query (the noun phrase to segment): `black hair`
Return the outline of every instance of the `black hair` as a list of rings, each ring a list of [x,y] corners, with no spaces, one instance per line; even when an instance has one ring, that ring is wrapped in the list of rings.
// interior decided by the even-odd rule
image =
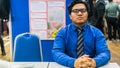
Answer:
[[[109,0],[107,1],[112,2],[114,0]]]
[[[89,13],[89,7],[87,3],[87,2],[80,0],[73,0],[68,7],[69,16],[71,14],[73,6],[77,4],[84,4],[86,7],[86,9]]]

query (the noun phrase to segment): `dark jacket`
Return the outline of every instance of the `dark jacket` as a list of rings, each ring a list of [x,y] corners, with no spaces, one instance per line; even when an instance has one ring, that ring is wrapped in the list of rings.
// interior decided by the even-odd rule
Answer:
[[[105,2],[103,0],[99,0],[96,4],[94,4],[93,10],[93,14],[91,23],[96,26],[104,25],[103,24],[103,19],[105,11]]]
[[[9,0],[0,0],[0,18],[3,19],[9,19],[10,8],[10,4]]]

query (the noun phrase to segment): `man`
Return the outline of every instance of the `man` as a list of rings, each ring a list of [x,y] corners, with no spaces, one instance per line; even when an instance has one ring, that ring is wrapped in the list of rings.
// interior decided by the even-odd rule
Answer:
[[[4,44],[3,40],[1,36],[3,33],[4,32],[3,23],[4,20],[8,20],[9,18],[9,13],[10,9],[9,4],[9,0],[0,0],[0,43],[2,54],[4,57],[6,55],[5,48],[4,49]]]
[[[7,55],[6,54],[4,46],[4,43],[2,38],[0,34],[0,43],[2,55],[3,56]]]
[[[120,41],[120,4],[119,6],[119,14],[118,18],[119,16],[118,21],[118,41]]]
[[[68,9],[69,13],[69,15],[73,23],[70,24],[60,30],[56,36],[55,40],[54,41],[54,45],[52,51],[52,53],[54,61],[58,62],[58,63],[69,67],[82,68],[92,68],[99,67],[106,64],[110,59],[110,52],[107,46],[104,35],[103,36],[102,32],[93,26],[92,26],[87,22],[89,9],[88,8],[87,4],[85,2],[81,1],[74,1],[69,5]],[[80,46],[82,45],[81,49],[79,50],[78,51],[79,44],[77,47],[77,45],[79,41],[76,39],[81,36],[81,38],[80,41],[84,40],[82,41],[84,42],[79,42],[84,44],[80,44]],[[81,29],[82,35],[82,37],[81,34],[77,36],[77,34],[80,32],[76,31],[79,29],[77,28]],[[82,56],[79,56],[78,52],[80,52]],[[79,51],[82,50],[81,52]]]
[[[116,37],[117,25],[118,17],[117,12],[119,11],[119,7],[118,4],[113,2],[113,0],[109,0],[109,3],[106,5],[105,10],[106,13],[105,14],[107,22],[108,30],[108,36],[109,42],[111,42],[113,41],[111,40],[116,41]],[[113,31],[112,32],[112,30],[113,30]]]
[[[93,0],[86,0],[87,4],[88,3],[90,11],[89,12],[89,16],[90,18],[93,14],[92,9],[93,11]]]
[[[8,26],[7,28],[7,23],[9,20],[10,7],[9,0],[0,0],[0,26],[1,30],[0,28],[2,34],[6,34],[9,33]]]
[[[105,8],[105,4],[104,0],[93,0],[94,7],[93,8],[93,12],[92,21],[92,25],[93,25],[99,29],[104,33],[103,26],[104,28],[103,16],[104,18]]]

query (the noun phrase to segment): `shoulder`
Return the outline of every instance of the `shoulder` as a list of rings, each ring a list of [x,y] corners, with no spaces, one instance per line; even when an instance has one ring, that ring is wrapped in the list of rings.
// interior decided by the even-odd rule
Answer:
[[[91,30],[96,30],[96,27],[88,23],[85,25]]]
[[[89,28],[89,29],[92,33],[94,36],[103,35],[103,34],[99,29],[92,25],[88,24]]]
[[[111,3],[106,3],[105,7],[106,6],[107,8],[110,4]]]
[[[118,4],[116,3],[111,3],[113,4],[111,5],[118,6]]]
[[[72,24],[69,24],[65,26],[60,29],[60,31],[66,31],[66,30],[71,28],[72,26]]]
[[[101,7],[101,6],[105,6],[105,2],[103,1],[97,1],[97,3],[96,4]]]
[[[103,1],[98,1],[98,4],[105,5],[105,2]]]
[[[58,33],[59,35],[63,34],[64,36],[68,31],[68,30],[72,28],[72,24],[68,24],[70,25],[66,25],[66,26],[61,28]]]
[[[101,32],[99,29],[94,26],[91,25],[90,27],[93,32]]]

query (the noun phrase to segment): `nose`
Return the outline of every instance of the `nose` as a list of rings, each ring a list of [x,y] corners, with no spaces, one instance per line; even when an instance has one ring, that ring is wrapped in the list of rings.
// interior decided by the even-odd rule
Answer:
[[[79,11],[78,14],[82,14],[83,13]]]

